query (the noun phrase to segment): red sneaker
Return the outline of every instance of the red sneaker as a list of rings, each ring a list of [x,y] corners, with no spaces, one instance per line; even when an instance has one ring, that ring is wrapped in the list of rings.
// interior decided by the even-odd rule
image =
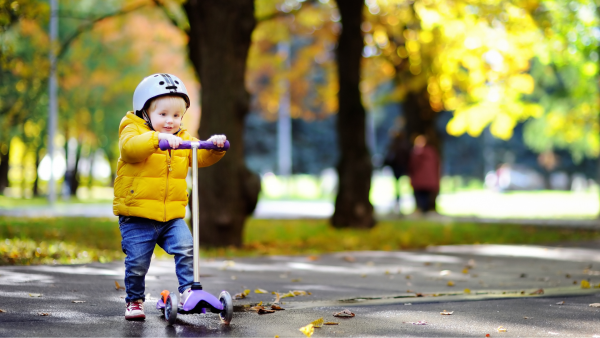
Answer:
[[[143,308],[143,302],[142,299],[127,303],[125,315],[125,319],[128,320],[144,320],[145,316]]]

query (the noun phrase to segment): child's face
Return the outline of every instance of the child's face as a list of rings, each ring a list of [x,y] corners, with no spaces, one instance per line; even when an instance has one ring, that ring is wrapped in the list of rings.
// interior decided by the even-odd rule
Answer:
[[[183,113],[185,112],[185,103],[182,98],[176,97],[161,97],[156,99],[156,101],[151,104],[149,111],[149,115],[153,128],[160,133],[166,133],[173,134],[180,130]]]

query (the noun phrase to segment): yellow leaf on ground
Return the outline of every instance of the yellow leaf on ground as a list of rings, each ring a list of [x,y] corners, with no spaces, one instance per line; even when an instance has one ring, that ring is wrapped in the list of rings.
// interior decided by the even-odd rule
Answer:
[[[34,293],[29,293],[29,296],[32,297],[40,297],[44,296],[42,294]]]
[[[291,292],[286,293],[282,295],[280,295],[280,297],[281,299],[291,297],[295,297],[295,294],[294,293],[290,291]]]
[[[115,282],[115,286],[116,290],[125,290],[125,287],[124,286],[120,286],[120,285],[116,280]]]
[[[507,332],[507,329],[502,326],[499,326],[497,329],[498,332]]]
[[[462,271],[463,274],[468,274],[469,273],[469,269],[468,268],[464,268]]]
[[[453,286],[456,284],[452,281],[448,281],[447,284],[447,286]]]
[[[301,290],[294,290],[290,292],[293,292],[295,296],[304,296],[309,294],[305,291]]]
[[[247,296],[250,294],[250,290],[249,289],[245,289],[243,292],[244,295]]]
[[[470,294],[471,292],[471,290],[467,288],[465,289],[464,290],[465,295],[466,294]]]
[[[299,278],[294,278],[296,279],[292,279],[291,282],[301,282],[301,279]]]
[[[274,302],[275,303],[279,303],[280,301],[281,295],[277,292],[273,292],[276,296],[276,298]]]
[[[316,328],[319,328],[323,326],[324,320],[323,318],[320,318],[310,323]]]
[[[449,311],[443,310],[445,311],[440,312],[441,315],[452,315],[454,311]]]
[[[264,294],[269,292],[263,289],[258,288],[257,290],[256,288],[254,292],[258,294]]]
[[[586,289],[590,288],[590,283],[586,280],[582,280],[581,283],[581,288]]]
[[[314,332],[314,327],[312,324],[308,324],[308,325],[301,328],[299,330],[307,336],[307,337],[311,337]]]

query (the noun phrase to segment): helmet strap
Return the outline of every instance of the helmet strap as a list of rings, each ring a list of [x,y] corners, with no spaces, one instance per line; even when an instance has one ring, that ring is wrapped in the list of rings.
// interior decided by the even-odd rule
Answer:
[[[146,110],[144,108],[142,111],[143,118],[146,122],[146,124],[151,130],[155,130],[154,129],[152,125],[151,121],[148,115]]]

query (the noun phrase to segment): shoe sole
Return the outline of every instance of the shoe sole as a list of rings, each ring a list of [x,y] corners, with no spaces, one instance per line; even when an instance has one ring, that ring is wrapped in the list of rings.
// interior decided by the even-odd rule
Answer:
[[[145,314],[141,314],[143,315],[129,316],[125,316],[125,319],[128,320],[145,320]]]

